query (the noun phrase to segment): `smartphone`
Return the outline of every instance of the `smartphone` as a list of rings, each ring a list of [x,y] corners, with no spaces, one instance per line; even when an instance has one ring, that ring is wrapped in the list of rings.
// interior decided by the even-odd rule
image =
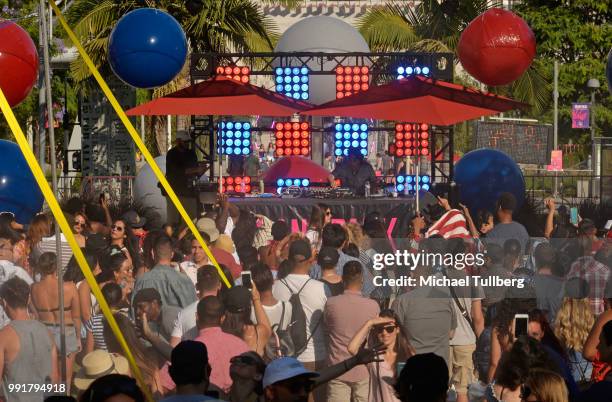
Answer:
[[[578,225],[578,208],[576,207],[572,207],[570,210],[570,222],[574,225]]]
[[[245,287],[249,289],[252,289],[252,284],[251,271],[242,271],[241,275],[242,285]]]
[[[516,314],[514,318],[514,332],[515,338],[519,338],[519,337],[528,335],[528,326],[529,318],[528,314]]]

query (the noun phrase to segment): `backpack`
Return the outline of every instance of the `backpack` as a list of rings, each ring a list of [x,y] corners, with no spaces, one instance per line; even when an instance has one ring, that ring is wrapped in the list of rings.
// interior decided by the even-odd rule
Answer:
[[[307,323],[306,314],[302,306],[300,298],[300,294],[311,279],[310,277],[299,290],[296,294],[295,294],[286,281],[282,280],[280,282],[290,291],[291,295],[289,302],[292,306],[292,314],[290,323],[287,330],[293,343],[293,353],[290,357],[297,357],[305,350],[310,340],[316,331],[322,318],[319,320],[309,336],[307,336]]]
[[[272,333],[264,350],[264,359],[268,362],[280,357],[289,356],[293,356],[295,351],[294,345],[288,326],[284,328],[286,305],[287,302],[282,302],[282,310],[280,322],[272,326]]]

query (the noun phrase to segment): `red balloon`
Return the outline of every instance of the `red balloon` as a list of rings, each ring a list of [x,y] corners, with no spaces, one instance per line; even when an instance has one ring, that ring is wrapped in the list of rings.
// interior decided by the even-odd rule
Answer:
[[[536,54],[536,43],[534,33],[524,20],[510,11],[498,8],[492,8],[473,20],[462,33],[458,45],[458,56],[465,70],[478,80],[490,86],[506,85],[516,80],[528,69]]]
[[[16,106],[28,96],[36,81],[38,73],[38,55],[36,46],[28,33],[18,25],[13,22],[9,21],[0,20],[0,86],[11,107]]]

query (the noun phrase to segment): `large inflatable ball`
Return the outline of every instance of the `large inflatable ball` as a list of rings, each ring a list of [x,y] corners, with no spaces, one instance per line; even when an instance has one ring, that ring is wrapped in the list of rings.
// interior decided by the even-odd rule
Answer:
[[[524,202],[525,188],[524,178],[520,169],[513,159],[503,152],[497,150],[484,148],[472,151],[464,155],[455,166],[455,181],[459,186],[462,203],[466,205],[474,212],[481,210],[487,210],[494,212],[496,202],[502,192],[509,192],[516,196],[518,207]]]
[[[187,43],[185,34],[180,24],[170,15],[160,10],[149,8],[141,8],[128,13],[120,19],[110,35],[108,50],[108,58],[113,72],[122,80],[133,87],[142,88],[152,88],[164,85],[173,80],[185,64],[187,53]]]
[[[458,45],[458,56],[465,70],[482,83],[492,86],[506,85],[518,79],[530,66],[536,54],[536,43],[534,34],[526,22],[521,18],[508,10],[493,8],[480,15],[471,22],[462,33]]]
[[[0,20],[0,86],[11,107],[16,106],[27,97],[36,82],[38,73],[38,58],[37,49],[29,34],[22,28],[13,22],[9,21]]]
[[[0,183],[0,212],[12,212],[19,223],[28,224],[37,213],[41,211],[43,204],[43,196],[35,179],[22,153],[17,144],[4,140],[0,140]]]
[[[166,198],[162,195],[161,191],[158,187],[158,181],[149,164],[146,164],[138,173],[134,181],[134,197],[135,203],[145,211],[145,216],[152,226],[155,226],[155,223],[165,223],[167,218],[167,209]],[[164,174],[166,170],[166,155],[155,157],[155,161]]]

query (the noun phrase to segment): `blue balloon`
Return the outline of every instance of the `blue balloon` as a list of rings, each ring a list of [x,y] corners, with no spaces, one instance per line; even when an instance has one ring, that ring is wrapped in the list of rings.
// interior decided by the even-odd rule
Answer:
[[[517,206],[521,206],[525,198],[525,184],[522,172],[514,160],[506,154],[497,150],[485,148],[472,151],[464,155],[455,166],[455,181],[460,187],[461,201],[475,213],[480,210],[487,210],[494,212],[496,203],[502,192],[510,192],[516,197]]]
[[[44,199],[37,183],[18,145],[12,142],[4,140],[0,140],[0,177],[0,212],[12,212],[15,216],[17,221],[22,224],[29,224],[33,217],[41,211]]]
[[[149,8],[140,8],[128,13],[119,20],[110,35],[108,47],[108,59],[113,72],[122,80],[133,87],[142,88],[152,88],[162,86],[173,80],[183,67],[185,63],[187,54],[187,42],[185,33],[180,24],[170,15],[160,10]]]

